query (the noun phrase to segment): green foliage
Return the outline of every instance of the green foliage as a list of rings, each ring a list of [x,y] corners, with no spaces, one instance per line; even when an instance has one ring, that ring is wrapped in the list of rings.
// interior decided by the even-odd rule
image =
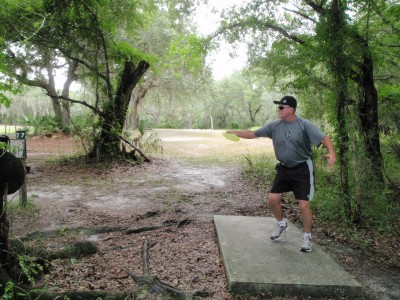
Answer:
[[[386,143],[390,150],[392,154],[397,160],[399,163],[400,161],[400,133],[398,132],[392,131],[385,135],[384,135],[383,139]]]
[[[356,235],[357,231],[350,232],[345,230],[353,220],[348,220],[342,197],[340,191],[340,176],[338,168],[328,168],[326,160],[324,156],[325,150],[321,148],[315,148],[313,151],[313,158],[316,182],[316,192],[313,200],[311,204],[314,211],[319,220],[337,225],[337,230],[343,232],[349,235]],[[400,204],[390,198],[391,193],[390,190],[380,190],[374,189],[370,183],[368,193],[360,204],[356,204],[355,193],[353,193],[350,201],[355,214],[358,205],[361,205],[362,218],[361,225],[365,228],[374,228],[378,231],[388,234],[396,232],[400,226],[399,221],[397,217],[400,213]],[[258,185],[266,188],[272,185],[275,174],[275,170],[276,160],[270,155],[256,156],[244,155],[245,163],[242,168],[242,172],[248,180]],[[361,174],[357,174],[360,180],[369,178],[369,176]],[[354,192],[355,187],[353,179],[351,187],[352,191]],[[397,171],[400,166],[397,162]]]
[[[157,133],[153,131],[147,132],[146,133],[145,126],[145,122],[141,120],[138,127],[140,134],[138,140],[138,145],[141,150],[145,153],[150,153],[148,154],[156,153],[154,154],[161,153],[162,155],[163,149],[162,140],[158,137]]]
[[[152,131],[152,132],[147,133],[140,138],[139,141],[139,148],[145,153],[153,154],[154,153],[163,153],[163,149],[162,140],[158,137],[157,133]]]
[[[384,84],[380,83],[378,86],[380,104],[379,108],[380,124],[382,128],[386,131],[393,129],[399,131],[400,129],[400,84]]]
[[[28,125],[32,127],[33,129],[33,135],[52,135],[52,134],[60,132],[60,128],[58,127],[58,123],[56,119],[53,117],[47,116],[43,116],[37,118],[28,120]]]
[[[11,77],[7,76],[5,78],[3,75],[0,81],[0,106],[4,105],[7,109],[10,106],[11,102],[9,95],[10,93],[15,95],[16,94],[21,91],[20,90],[16,88],[11,79]],[[3,51],[0,51],[0,74],[4,74],[5,75],[9,73],[7,69],[6,62],[7,58]],[[3,50],[4,45],[4,41],[0,36],[0,50]]]
[[[12,281],[8,281],[3,288],[3,284],[0,284],[0,287],[3,293],[0,298],[0,300],[23,299],[40,299],[40,295],[43,290],[35,289],[25,290],[18,285]],[[36,278],[42,274],[43,270],[43,266],[39,263],[35,262],[33,258],[27,255],[19,254],[17,258],[24,277],[25,277],[30,284],[34,285],[36,282]],[[30,295],[30,291],[35,293],[39,296],[34,297]]]
[[[275,174],[275,170],[276,160],[273,156],[269,155],[265,155],[257,156],[252,157],[250,154],[244,155],[246,164],[242,167],[242,171],[249,180],[254,183],[261,186],[265,187],[272,184]]]
[[[204,59],[206,51],[205,46],[205,40],[193,34],[186,35],[188,34],[179,33],[172,42],[169,51],[166,55],[166,61],[170,63],[169,67],[176,67],[180,65],[186,69],[189,73],[195,74],[203,71]],[[179,76],[185,75],[178,68],[176,75]],[[182,62],[179,64],[177,64],[178,61]]]
[[[363,154],[359,153],[357,158],[353,158],[350,170],[351,179],[350,182],[350,200],[351,209],[350,220],[346,210],[340,188],[340,176],[338,168],[327,168],[325,159],[322,150],[318,149],[315,153],[313,161],[314,161],[316,184],[316,190],[315,197],[311,203],[314,211],[320,220],[325,221],[340,225],[342,231],[348,226],[354,226],[354,223],[361,227],[368,229],[374,228],[378,231],[387,234],[394,233],[399,228],[400,224],[396,216],[400,213],[400,205],[391,200],[391,191],[386,187],[382,188],[376,185],[374,180],[371,181],[368,166],[363,165],[359,167],[356,163],[357,160],[363,161]],[[357,182],[369,187],[367,189],[359,189]],[[348,232],[348,234],[356,235],[356,232]],[[399,162],[396,166],[400,167]],[[363,169],[358,169],[363,166]]]
[[[68,245],[65,250],[60,252],[56,256],[60,258],[79,258],[84,257],[88,255],[94,254],[98,252],[98,248],[93,242],[87,241],[78,241],[70,245]]]
[[[383,157],[385,164],[385,173],[389,182],[388,183],[394,191],[391,192],[394,194],[389,197],[396,197],[395,195],[396,186],[400,186],[400,175],[399,171],[400,165],[400,136],[398,132],[392,131],[386,134],[382,135],[382,149]]]
[[[22,215],[32,215],[32,220],[36,214],[40,211],[40,207],[34,202],[34,199],[38,196],[33,194],[28,198],[26,203],[24,206],[20,206],[20,204],[16,201],[9,201],[6,208],[8,217],[12,218],[13,216]]]
[[[316,215],[322,220],[330,222],[348,224],[348,220],[346,218],[346,213],[344,203],[340,193],[340,176],[338,168],[327,168],[326,163],[327,163],[324,157],[324,150],[320,149],[314,149],[313,154],[313,158],[315,181],[315,193],[314,198],[311,203],[313,209]]]
[[[29,283],[34,284],[36,280],[35,279],[39,274],[43,272],[43,267],[41,264],[37,263],[30,257],[29,256],[20,254],[18,257],[19,264],[23,272],[27,278]]]
[[[89,152],[93,145],[95,136],[98,134],[98,130],[93,125],[95,117],[91,112],[86,114],[81,114],[73,118],[71,121],[70,131],[73,136],[75,140],[80,140],[80,141],[85,153],[89,153]]]
[[[28,292],[24,290],[17,286],[14,282],[10,281],[8,281],[5,285],[3,294],[1,296],[0,300],[4,300],[23,299],[24,297],[28,297],[29,299],[29,295]],[[4,285],[0,284],[0,288],[3,288],[3,286]]]
[[[115,44],[117,55],[121,55],[123,59],[132,59],[135,61],[139,61],[143,60],[148,62],[149,64],[153,65],[157,62],[157,57],[153,55],[151,55],[140,50],[132,47],[132,45],[124,41],[120,41],[122,42],[116,42]]]

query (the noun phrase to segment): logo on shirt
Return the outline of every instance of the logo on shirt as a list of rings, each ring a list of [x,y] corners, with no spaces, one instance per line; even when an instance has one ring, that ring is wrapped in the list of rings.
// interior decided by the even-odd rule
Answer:
[[[291,136],[291,135],[290,131],[286,132],[285,133],[285,137],[289,139]]]

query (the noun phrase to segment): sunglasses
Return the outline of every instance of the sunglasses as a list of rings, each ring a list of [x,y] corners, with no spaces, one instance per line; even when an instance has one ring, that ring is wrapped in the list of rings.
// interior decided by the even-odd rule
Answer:
[[[278,109],[281,110],[282,110],[291,106],[278,106]]]

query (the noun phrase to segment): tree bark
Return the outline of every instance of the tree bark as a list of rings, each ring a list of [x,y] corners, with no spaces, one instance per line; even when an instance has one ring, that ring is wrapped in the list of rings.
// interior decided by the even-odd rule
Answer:
[[[153,87],[155,87],[155,85],[151,82],[147,83],[145,83],[141,85],[136,93],[133,93],[131,98],[133,115],[132,126],[135,129],[137,129],[139,125],[139,115],[138,113],[139,109],[139,105],[141,101],[146,95],[149,90]]]
[[[68,99],[69,97],[70,92],[70,88],[73,82],[77,80],[77,78],[76,71],[79,65],[77,62],[71,61],[70,61],[68,65],[67,77],[65,82],[63,86],[62,95],[63,99],[61,101],[61,120],[62,130],[67,133],[68,133],[69,129],[70,119],[70,102],[64,99]]]
[[[375,177],[378,184],[383,185],[384,181],[382,158],[380,146],[380,140],[378,118],[378,94],[374,84],[373,73],[374,71],[373,60],[369,51],[368,42],[363,42],[363,61],[359,78],[359,83],[361,90],[361,97],[359,105],[360,114],[360,118],[362,126],[362,131],[366,148],[366,152],[371,164],[372,172],[372,176]]]
[[[349,113],[348,108],[349,102],[347,90],[348,83],[347,80],[347,73],[344,49],[343,33],[344,23],[340,1],[336,0],[332,1],[331,14],[331,26],[332,34],[330,35],[332,44],[333,68],[335,70],[336,80],[336,91],[338,107],[337,112],[339,151],[341,194],[344,204],[345,212],[347,220],[351,220],[352,216],[350,191],[349,184],[349,144],[348,121]]]
[[[124,68],[121,77],[119,81],[119,85],[115,96],[111,101],[106,102],[103,108],[103,119],[101,120],[100,133],[94,142],[94,146],[90,156],[99,159],[103,157],[109,158],[118,156],[122,154],[120,150],[120,138],[127,114],[128,107],[133,89],[134,89],[149,67],[148,63],[144,61],[140,61],[137,68],[131,60],[126,60]]]

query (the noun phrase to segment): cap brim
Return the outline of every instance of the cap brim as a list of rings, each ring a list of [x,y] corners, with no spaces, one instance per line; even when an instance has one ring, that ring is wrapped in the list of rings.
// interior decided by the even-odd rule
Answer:
[[[281,102],[279,101],[273,101],[274,104],[281,104]]]

